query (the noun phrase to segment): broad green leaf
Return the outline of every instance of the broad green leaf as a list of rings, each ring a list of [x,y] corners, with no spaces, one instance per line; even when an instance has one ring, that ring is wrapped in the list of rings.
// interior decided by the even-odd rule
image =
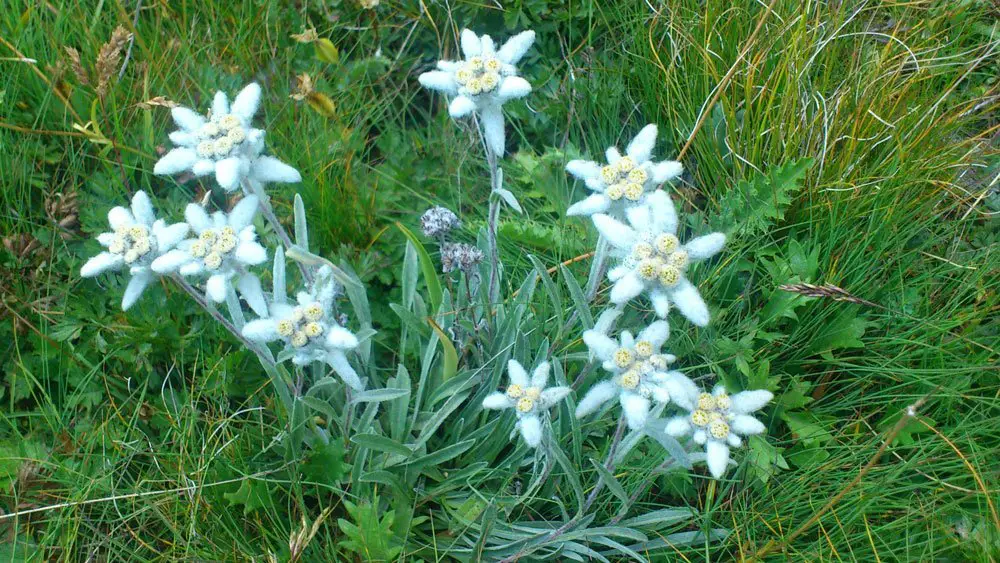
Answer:
[[[439,314],[442,298],[442,291],[435,264],[418,238],[408,229],[400,223],[396,221],[396,226],[416,249],[420,262],[421,268],[427,289],[430,302],[432,315]]]
[[[408,457],[412,454],[412,450],[406,446],[390,438],[375,434],[358,434],[351,437],[350,441],[361,446],[376,451]]]
[[[629,496],[615,477],[596,459],[590,458],[589,460],[597,472],[600,478],[614,495],[619,498],[623,505],[627,505],[629,501]]]
[[[410,389],[388,388],[382,388],[380,389],[368,389],[355,394],[352,400],[353,403],[377,402],[388,401],[409,395]]]
[[[458,357],[457,352],[451,340],[448,336],[432,318],[428,318],[427,322],[438,335],[440,344],[442,345],[443,359],[441,376],[443,382],[447,381],[457,373],[458,365]]]
[[[402,465],[408,466],[421,467],[437,465],[454,458],[462,454],[474,445],[475,440],[465,440],[445,447],[425,455],[410,460]]]

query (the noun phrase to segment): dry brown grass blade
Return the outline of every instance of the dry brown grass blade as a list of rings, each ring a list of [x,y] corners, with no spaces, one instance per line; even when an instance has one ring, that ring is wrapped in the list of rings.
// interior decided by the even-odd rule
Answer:
[[[121,54],[126,45],[132,39],[132,34],[124,27],[119,25],[113,32],[111,37],[101,48],[95,63],[95,72],[97,79],[97,94],[103,98],[111,79],[115,75],[121,61]]]
[[[779,286],[781,290],[802,295],[811,297],[831,299],[837,301],[848,302],[867,306],[883,308],[881,306],[873,302],[860,298],[837,286],[830,284],[819,285],[804,283],[797,284],[787,284]]]

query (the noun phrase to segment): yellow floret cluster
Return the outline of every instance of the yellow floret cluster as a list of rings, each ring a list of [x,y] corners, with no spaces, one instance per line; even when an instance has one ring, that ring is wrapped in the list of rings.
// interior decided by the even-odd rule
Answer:
[[[205,267],[212,271],[219,269],[226,258],[234,252],[238,243],[237,235],[234,229],[228,225],[218,229],[212,228],[204,230],[191,245],[189,252],[193,257],[202,259]]]
[[[320,304],[315,302],[308,305],[296,307],[290,315],[276,322],[276,330],[281,337],[288,339],[292,346],[299,348],[307,345],[310,341],[323,335],[325,331],[324,326],[321,322],[324,316],[324,310]]]
[[[515,408],[522,413],[527,413],[533,410],[539,401],[541,394],[541,389],[535,386],[523,387],[517,384],[511,384],[506,390],[507,397],[516,401]]]
[[[617,201],[624,198],[630,201],[638,201],[644,193],[644,187],[648,177],[648,173],[637,165],[633,158],[624,156],[614,164],[610,164],[602,168],[600,174],[601,179],[607,186],[605,193],[610,199]]]
[[[638,261],[637,272],[641,278],[649,282],[655,281],[665,287],[673,287],[679,282],[689,263],[689,257],[687,251],[680,247],[679,241],[676,236],[666,233],[661,233],[651,242],[639,242],[634,245],[631,253],[633,258]]]
[[[153,240],[147,227],[137,224],[129,227],[119,227],[115,232],[114,237],[111,243],[108,247],[108,252],[122,257],[126,264],[133,264],[152,250]]]
[[[242,125],[241,121],[236,115],[226,114],[203,125],[196,133],[200,140],[196,147],[196,152],[199,157],[207,159],[220,159],[229,156],[235,148],[242,144],[247,139],[247,132]]]
[[[474,95],[490,93],[497,89],[502,79],[501,72],[503,66],[500,60],[494,57],[483,57],[477,56],[469,59],[455,72],[454,77],[457,83],[462,86],[467,94]]]
[[[708,433],[714,438],[720,440],[727,438],[730,432],[730,427],[727,421],[728,410],[731,405],[731,399],[725,394],[714,395],[707,393],[701,393],[697,400],[697,409],[690,414],[691,423],[698,427],[707,427]]]

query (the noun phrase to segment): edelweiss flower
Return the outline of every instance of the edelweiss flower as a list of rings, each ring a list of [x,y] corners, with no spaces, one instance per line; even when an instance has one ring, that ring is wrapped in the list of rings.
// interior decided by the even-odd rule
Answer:
[[[189,170],[199,177],[214,173],[218,184],[227,191],[235,191],[245,177],[262,182],[280,182],[289,183],[302,181],[297,170],[275,158],[261,154],[264,147],[264,131],[251,126],[253,117],[259,107],[261,88],[255,83],[250,83],[236,96],[231,106],[225,93],[217,92],[213,102],[211,112],[207,118],[186,107],[172,108],[172,117],[181,130],[170,133],[170,139],[177,147],[166,154],[155,164],[154,173],[158,175],[170,175]]]
[[[543,362],[536,367],[529,382],[528,374],[522,365],[516,360],[509,360],[508,365],[509,385],[504,392],[495,392],[486,397],[483,402],[484,409],[499,409],[514,408],[518,419],[515,429],[520,431],[526,443],[533,448],[538,446],[541,440],[542,430],[540,415],[570,393],[570,387],[556,387],[545,389],[550,370],[550,362]]]
[[[193,276],[207,274],[206,295],[216,303],[224,303],[231,278],[237,277],[236,288],[256,313],[263,316],[267,314],[267,308],[259,279],[247,271],[248,266],[261,264],[267,259],[265,250],[256,240],[256,232],[252,222],[257,210],[259,201],[256,196],[245,196],[228,214],[218,211],[209,216],[199,204],[189,204],[184,212],[186,218],[197,237],[180,242],[177,249],[170,251],[153,262],[152,269],[159,273],[179,272],[182,276]]]
[[[484,257],[484,253],[476,247],[465,243],[446,243],[441,246],[441,253],[442,273],[449,273],[456,270],[462,270],[467,276],[475,274],[475,270]]]
[[[594,225],[618,252],[622,263],[609,271],[608,276],[614,284],[609,299],[616,304],[623,304],[647,290],[655,312],[661,318],[665,318],[672,302],[685,317],[698,326],[706,326],[709,320],[709,312],[697,288],[687,280],[685,273],[690,263],[707,259],[720,251],[725,242],[725,234],[714,233],[696,238],[682,246],[676,235],[678,224],[677,216],[672,202],[664,191],[658,190],[647,197],[646,205],[629,208],[625,213],[630,226],[604,214],[593,215]]]
[[[332,310],[336,289],[332,271],[327,265],[317,272],[314,282],[308,291],[298,292],[296,305],[289,305],[283,288],[275,285],[274,300],[270,305],[270,317],[251,321],[244,326],[242,333],[248,339],[263,343],[279,340],[285,342],[285,349],[293,352],[292,361],[298,365],[306,365],[317,360],[326,362],[353,389],[362,391],[363,385],[357,373],[347,360],[346,351],[356,348],[359,342],[355,335],[343,327],[335,320]],[[280,276],[275,276],[276,281],[280,278],[282,284],[284,267],[282,263]],[[284,256],[276,257],[276,272],[279,268],[277,261]]]
[[[649,413],[652,398],[661,403],[670,403],[672,390],[682,389],[684,376],[677,372],[667,372],[668,365],[676,360],[675,355],[659,353],[660,348],[669,336],[669,325],[664,321],[656,321],[640,332],[637,339],[628,331],[622,331],[619,342],[596,330],[589,330],[583,333],[583,340],[597,358],[603,361],[603,368],[612,374],[611,378],[593,386],[581,400],[576,409],[577,419],[590,414],[617,395],[630,429],[639,429],[644,426]]]
[[[613,215],[619,215],[626,206],[640,203],[648,193],[663,183],[680,175],[683,169],[681,162],[671,161],[653,162],[650,157],[656,141],[657,125],[649,124],[641,130],[627,147],[625,156],[621,155],[615,146],[606,150],[607,165],[602,166],[595,161],[573,160],[565,166],[568,173],[585,182],[586,186],[596,193],[570,206],[566,212],[570,216],[609,212]]]
[[[163,220],[156,219],[150,200],[142,190],[133,196],[130,210],[120,206],[112,208],[107,215],[112,232],[101,233],[97,239],[107,250],[88,260],[81,269],[81,277],[93,277],[107,271],[118,271],[127,266],[131,277],[122,299],[122,307],[125,311],[132,306],[155,276],[150,266],[155,259],[172,248],[187,235],[189,228],[186,223],[179,223],[168,226]]]
[[[466,28],[461,34],[461,46],[465,56],[463,61],[438,61],[438,70],[420,74],[419,80],[422,85],[454,97],[449,106],[449,114],[455,118],[461,118],[475,111],[479,113],[487,146],[498,156],[504,156],[504,125],[501,107],[506,101],[526,96],[531,90],[531,85],[517,74],[516,65],[532,45],[535,35],[533,31],[524,31],[511,38],[497,51],[490,35],[479,36]]]
[[[764,424],[749,414],[760,409],[773,398],[773,394],[765,390],[744,391],[731,396],[727,395],[723,386],[717,385],[711,394],[702,392],[695,388],[684,394],[679,394],[674,397],[674,402],[687,410],[689,414],[672,418],[665,427],[666,432],[675,437],[679,437],[690,434],[695,442],[706,447],[706,461],[711,474],[717,479],[723,476],[730,456],[729,447],[739,447],[742,443],[740,436],[762,434],[766,429]]]

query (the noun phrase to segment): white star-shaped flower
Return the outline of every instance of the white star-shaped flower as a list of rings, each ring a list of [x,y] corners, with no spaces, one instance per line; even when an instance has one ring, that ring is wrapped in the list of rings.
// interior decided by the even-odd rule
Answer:
[[[326,265],[318,271],[309,290],[298,293],[295,305],[288,303],[284,288],[278,285],[278,280],[284,284],[284,266],[276,263],[284,257],[279,252],[275,258],[275,271],[281,270],[281,275],[275,277],[274,300],[269,306],[270,317],[251,321],[244,326],[242,332],[245,337],[256,342],[265,343],[280,340],[284,342],[285,349],[293,352],[292,361],[298,365],[307,365],[317,360],[326,362],[354,390],[363,390],[364,385],[346,357],[346,352],[357,347],[359,343],[358,338],[335,320],[332,310],[336,287],[331,269]]]
[[[570,216],[604,213],[619,217],[627,206],[641,204],[647,194],[665,182],[679,176],[683,170],[681,163],[674,161],[654,162],[651,158],[657,135],[657,125],[649,124],[640,131],[627,147],[626,153],[623,157],[615,146],[606,150],[607,164],[603,166],[596,162],[584,160],[571,160],[566,167],[567,172],[584,182],[587,187],[595,193],[569,207],[566,214]]]
[[[252,222],[258,208],[259,199],[255,196],[245,196],[228,214],[218,211],[209,216],[201,205],[192,203],[186,207],[185,216],[196,237],[181,241],[175,249],[156,259],[152,264],[152,270],[163,274],[177,272],[184,276],[208,275],[206,286],[206,297],[217,303],[224,303],[231,279],[236,278],[236,288],[255,312],[263,316],[267,314],[267,307],[258,277],[248,271],[248,267],[260,264],[267,260],[266,249],[257,242],[256,232]]]
[[[545,389],[551,368],[549,362],[541,362],[532,373],[530,380],[524,367],[517,361],[512,359],[508,363],[508,373],[510,384],[505,391],[492,393],[483,400],[483,407],[489,409],[501,409],[514,408],[518,420],[514,430],[519,430],[526,443],[533,448],[537,447],[541,441],[542,431],[541,415],[548,409],[570,394],[571,388],[562,386]]]
[[[534,31],[524,31],[512,37],[497,50],[493,40],[489,35],[479,36],[466,28],[461,34],[461,45],[465,58],[461,61],[438,61],[436,70],[420,74],[419,80],[422,85],[433,90],[440,91],[453,98],[449,106],[449,114],[455,118],[464,117],[475,111],[479,113],[486,143],[496,155],[503,156],[505,143],[503,118],[501,107],[506,101],[524,97],[531,91],[531,85],[523,78],[517,75],[516,65],[534,42],[535,35]]]
[[[594,412],[617,395],[629,427],[634,430],[644,428],[651,406],[651,399],[664,404],[669,403],[673,392],[684,389],[686,377],[675,371],[668,371],[668,365],[677,359],[671,354],[661,354],[660,349],[669,336],[669,325],[664,321],[655,321],[640,332],[637,338],[628,331],[622,331],[617,341],[598,330],[589,330],[583,333],[583,340],[595,357],[602,361],[603,368],[612,374],[610,378],[593,386],[579,402],[576,411],[577,419]]]
[[[228,192],[239,188],[243,179],[248,178],[261,182],[275,182],[292,183],[301,181],[301,176],[297,170],[275,158],[263,155],[265,131],[252,127],[252,120],[260,104],[261,88],[255,83],[251,83],[238,93],[231,106],[225,92],[216,92],[209,117],[205,117],[186,107],[172,108],[172,116],[179,129],[168,136],[175,146],[155,164],[154,173],[158,175],[171,175],[189,170],[197,176],[214,174],[218,184]]]
[[[725,234],[715,233],[695,238],[682,246],[677,237],[678,219],[672,202],[665,192],[658,190],[647,196],[645,205],[628,208],[626,212],[627,225],[605,214],[593,215],[594,225],[616,250],[620,263],[608,272],[608,279],[615,283],[610,294],[611,302],[621,305],[647,291],[657,316],[664,319],[673,303],[685,317],[698,326],[706,326],[709,321],[709,312],[697,288],[687,280],[685,273],[691,263],[704,260],[718,253],[726,242]]]
[[[123,295],[122,310],[129,310],[156,275],[150,267],[154,260],[171,249],[187,235],[189,228],[186,222],[168,225],[161,219],[156,219],[150,200],[142,190],[132,197],[131,210],[120,206],[112,208],[108,214],[108,221],[112,231],[98,235],[97,240],[106,250],[88,260],[81,269],[81,277],[93,277],[107,271],[117,271],[127,268],[131,277]]]
[[[688,414],[671,418],[665,428],[666,432],[675,437],[690,435],[697,444],[706,446],[706,460],[710,473],[717,479],[721,478],[725,472],[730,456],[730,447],[739,447],[742,443],[741,436],[761,434],[766,430],[765,425],[749,414],[765,406],[774,397],[771,392],[764,390],[743,391],[732,396],[727,395],[723,386],[717,385],[711,394],[703,392],[695,388],[684,394],[679,394],[674,397],[674,402],[686,410]]]

